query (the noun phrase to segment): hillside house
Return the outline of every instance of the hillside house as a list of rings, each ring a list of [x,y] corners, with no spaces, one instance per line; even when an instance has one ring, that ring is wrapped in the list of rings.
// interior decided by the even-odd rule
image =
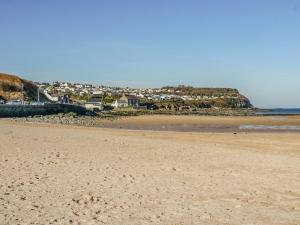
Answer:
[[[123,96],[119,99],[113,102],[112,105],[115,108],[134,107],[140,107],[140,101],[139,97],[132,95],[127,95],[123,94]]]
[[[111,105],[112,107],[117,108],[123,108],[128,107],[128,102],[124,100],[118,99],[114,101]]]
[[[92,98],[87,102],[85,104],[85,108],[92,111],[101,111],[103,108],[102,100],[99,98]]]

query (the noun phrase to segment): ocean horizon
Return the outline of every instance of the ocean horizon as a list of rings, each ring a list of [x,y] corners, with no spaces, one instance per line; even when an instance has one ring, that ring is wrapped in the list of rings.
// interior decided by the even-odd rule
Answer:
[[[269,109],[263,109],[263,110],[256,113],[258,115],[300,115],[300,108],[271,108]]]

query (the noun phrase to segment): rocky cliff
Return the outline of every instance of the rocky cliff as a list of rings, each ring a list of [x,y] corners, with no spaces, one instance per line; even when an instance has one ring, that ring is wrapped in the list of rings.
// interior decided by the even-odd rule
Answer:
[[[192,98],[187,100],[177,99],[173,99],[164,101],[148,102],[147,104],[154,107],[158,109],[175,110],[195,110],[201,108],[230,108],[235,109],[252,108],[252,105],[249,99],[243,95],[239,93],[238,89],[226,88],[199,88],[188,86],[184,86],[172,87],[168,86],[162,88],[164,94],[175,94],[181,96],[189,96]]]
[[[37,100],[38,92],[38,87],[30,81],[24,80],[17,76],[8,74],[0,73],[0,99],[9,100],[21,100],[22,98],[22,85],[23,87],[23,95],[24,100],[32,101],[36,101]],[[47,100],[46,95],[45,97],[43,93],[40,93],[40,99],[41,101],[45,101]]]

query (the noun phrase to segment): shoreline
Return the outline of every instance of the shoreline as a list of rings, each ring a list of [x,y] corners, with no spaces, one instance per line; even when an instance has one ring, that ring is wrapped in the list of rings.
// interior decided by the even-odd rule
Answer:
[[[144,131],[142,130],[163,131],[190,132],[212,133],[210,132],[221,133],[241,133],[245,132],[258,133],[264,132],[269,133],[295,133],[300,132],[300,116],[291,115],[291,116],[255,116],[213,116],[177,115],[150,115],[132,116],[108,118],[94,117],[67,115],[69,114],[62,115],[43,116],[20,118],[6,118],[1,120],[37,124],[60,124],[64,125],[103,128],[123,130],[135,130]]]

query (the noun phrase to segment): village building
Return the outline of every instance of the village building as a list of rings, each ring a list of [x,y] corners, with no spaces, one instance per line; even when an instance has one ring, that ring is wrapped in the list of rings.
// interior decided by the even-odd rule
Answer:
[[[102,100],[99,98],[92,98],[87,102],[85,104],[85,108],[92,111],[101,111],[103,108]]]
[[[139,97],[132,95],[127,95],[123,94],[121,98],[113,102],[111,106],[115,108],[134,107],[140,107],[140,101]]]
[[[118,99],[114,101],[111,105],[112,107],[117,108],[124,108],[128,107],[128,102],[124,100]]]

